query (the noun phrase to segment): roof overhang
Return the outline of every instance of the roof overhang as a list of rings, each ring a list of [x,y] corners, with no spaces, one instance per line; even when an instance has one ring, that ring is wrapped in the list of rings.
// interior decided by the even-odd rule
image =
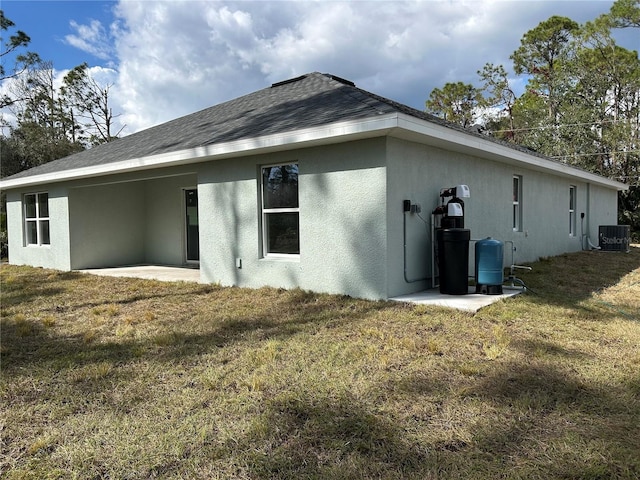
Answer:
[[[536,154],[516,149],[506,144],[478,135],[456,130],[451,128],[404,114],[398,114],[398,130],[391,135],[401,138],[475,156],[481,158],[521,167],[531,170],[582,180],[588,183],[618,190],[629,190],[629,185],[558,162],[552,160]]]
[[[397,127],[397,114],[340,122],[309,128],[186,149],[173,152],[112,162],[104,164],[33,175],[0,181],[0,189],[10,189],[28,187],[59,182],[76,180],[176,166],[186,165],[250,155],[289,150],[317,145],[323,145],[361,139],[385,136]]]
[[[324,145],[387,135],[458,152],[539,171],[580,179],[587,182],[618,190],[628,190],[627,185],[532,154],[527,153],[488,139],[401,113],[391,113],[367,118],[333,123],[315,127],[192,148],[173,152],[54,172],[39,174],[0,181],[0,189],[24,188],[46,184],[170,167],[271,152],[289,150],[317,145]]]

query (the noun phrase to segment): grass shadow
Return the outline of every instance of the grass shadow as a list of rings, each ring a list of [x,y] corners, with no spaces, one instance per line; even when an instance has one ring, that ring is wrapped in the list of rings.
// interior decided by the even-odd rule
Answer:
[[[524,281],[530,290],[530,294],[527,298],[532,304],[551,305],[574,308],[585,313],[586,318],[594,316],[593,307],[585,303],[596,294],[611,286],[618,284],[624,277],[640,269],[640,246],[632,246],[629,253],[595,251],[570,253],[548,258],[543,258],[533,264],[533,272],[518,272],[518,276]],[[636,309],[627,305],[628,312],[622,312],[629,317],[638,318],[640,314]],[[601,301],[600,306],[605,306]]]
[[[515,459],[529,451],[543,432],[548,444],[564,445],[571,444],[573,448],[584,447],[584,453],[576,455],[565,455],[565,461],[554,461],[540,466],[549,478],[635,478],[640,472],[640,464],[637,459],[623,465],[618,461],[633,451],[640,451],[640,438],[633,445],[628,443],[629,422],[640,415],[639,403],[633,401],[634,393],[628,385],[599,385],[583,381],[579,376],[557,368],[551,364],[505,363],[501,368],[476,383],[472,394],[508,412],[514,410],[521,412],[516,421],[511,417],[502,424],[488,425],[477,430],[476,441],[484,451]],[[552,452],[553,457],[562,457],[558,452]],[[557,418],[564,418],[564,422],[558,423]],[[590,451],[595,448],[597,455]]]
[[[627,325],[629,338],[619,341],[609,326],[581,325],[574,329],[576,304],[569,300],[553,311],[559,318],[541,319],[535,304],[514,304],[515,313],[505,322],[487,317],[293,290],[220,288],[127,279],[103,279],[87,277],[60,281],[61,293],[44,298],[34,294],[2,322],[2,380],[11,417],[7,423],[14,452],[35,451],[20,460],[23,471],[37,465],[42,473],[64,464],[51,450],[63,447],[77,456],[71,473],[79,478],[306,478],[329,479],[370,478],[633,478],[640,474],[638,429],[640,377],[634,369],[640,359],[632,350],[636,324]],[[510,347],[490,361],[482,346],[498,338],[494,324],[505,325]],[[620,375],[606,377],[611,357],[619,364]],[[47,283],[47,271],[30,277],[38,285]],[[43,430],[57,430],[58,438],[39,438]],[[83,463],[88,454],[95,456],[98,467]],[[118,450],[110,448],[113,437],[123,437]],[[605,331],[595,345],[592,330]],[[63,311],[51,310],[51,305],[65,305]],[[631,353],[621,359],[620,347]],[[558,328],[568,331],[555,336]]]
[[[516,339],[510,342],[510,344],[530,357],[550,356],[573,359],[581,360],[590,358],[591,356],[577,349],[569,349],[550,341],[539,339],[534,339],[528,338],[526,339]]]
[[[366,407],[348,395],[331,398],[306,397],[290,393],[269,401],[260,419],[239,443],[235,445],[245,452],[248,472],[251,478],[264,479],[312,478],[323,479],[378,478],[388,476],[389,472],[395,472],[398,478],[410,478],[423,471],[422,466],[427,463],[428,454],[417,445],[409,443],[404,431],[390,418],[374,414]],[[252,450],[251,445],[265,446],[257,451]]]
[[[284,340],[303,331],[316,329],[326,324],[339,325],[345,322],[354,322],[374,311],[396,306],[385,302],[370,302],[336,296],[317,294],[297,289],[287,291],[268,288],[256,290],[250,303],[240,304],[238,299],[247,297],[247,291],[236,288],[223,288],[207,285],[161,282],[122,278],[108,278],[71,274],[73,278],[38,270],[17,279],[14,290],[31,292],[22,298],[20,305],[30,310],[29,317],[21,314],[18,320],[11,315],[4,315],[2,319],[3,334],[1,354],[7,376],[20,375],[28,365],[82,366],[91,363],[111,362],[121,364],[152,358],[167,362],[210,353],[227,346],[270,339]],[[152,312],[158,326],[157,333],[139,334],[135,327],[127,328],[127,322],[134,323],[138,320],[121,312],[126,312],[134,308],[139,316]],[[48,299],[43,299],[41,285],[44,276],[57,280],[75,280],[72,290],[87,290],[87,295],[67,295],[67,287],[49,289]],[[106,334],[93,334],[95,322],[107,323]],[[55,325],[62,322],[73,328],[62,330]],[[12,296],[12,291],[3,290],[3,298]],[[52,321],[51,329],[44,326],[45,321]]]
[[[2,299],[1,308],[5,312],[11,309],[11,307],[23,304],[40,297],[54,297],[64,291],[64,287],[60,286],[59,282],[77,279],[78,275],[71,272],[61,272],[45,271],[41,269],[35,269],[31,267],[7,267],[0,268],[0,290],[2,293]]]

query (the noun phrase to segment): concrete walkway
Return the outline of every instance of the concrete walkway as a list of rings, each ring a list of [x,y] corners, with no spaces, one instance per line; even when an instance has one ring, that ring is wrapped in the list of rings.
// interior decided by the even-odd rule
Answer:
[[[163,281],[175,281],[200,282],[200,272],[198,268],[146,265],[136,265],[134,266],[129,266],[110,268],[102,268],[78,270],[79,272],[103,276],[123,277],[149,279]]]

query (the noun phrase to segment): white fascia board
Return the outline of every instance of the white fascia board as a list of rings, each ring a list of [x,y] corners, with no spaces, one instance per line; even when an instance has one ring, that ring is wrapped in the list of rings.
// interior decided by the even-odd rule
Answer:
[[[346,121],[304,129],[216,144],[167,153],[98,165],[36,175],[9,180],[0,181],[0,189],[7,189],[33,186],[64,181],[83,179],[106,175],[148,170],[158,168],[191,164],[219,159],[291,149],[316,144],[338,143],[349,139],[368,138],[386,135],[397,126],[397,114],[393,113],[367,119]]]
[[[627,190],[628,186],[622,183],[514,149],[501,144],[402,113],[390,113],[364,119],[347,121],[264,136],[228,142],[105,164],[0,181],[0,189],[27,187],[51,183],[89,178],[107,175],[198,163],[206,161],[292,149],[311,145],[337,143],[355,139],[391,135],[422,143],[435,145],[445,149],[458,151],[493,160],[549,173],[575,178],[618,190]]]
[[[493,141],[420,119],[404,114],[399,114],[398,124],[400,132],[405,131],[415,133],[426,138],[430,137],[431,141],[425,142],[437,145],[446,146],[446,148],[476,155],[476,156],[535,170],[582,180],[586,182],[620,190],[628,190],[629,186],[623,183],[613,180],[535,155],[527,153]]]

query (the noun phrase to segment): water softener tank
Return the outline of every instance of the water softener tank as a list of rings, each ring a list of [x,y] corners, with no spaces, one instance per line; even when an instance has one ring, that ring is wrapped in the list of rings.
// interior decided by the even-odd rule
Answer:
[[[438,229],[436,232],[439,275],[440,293],[454,295],[463,295],[468,293],[469,250],[470,234],[470,230],[466,229],[453,228],[449,229]]]
[[[503,242],[490,238],[476,241],[475,248],[475,271],[476,293],[489,294],[502,294],[502,285],[504,280],[503,273]]]

